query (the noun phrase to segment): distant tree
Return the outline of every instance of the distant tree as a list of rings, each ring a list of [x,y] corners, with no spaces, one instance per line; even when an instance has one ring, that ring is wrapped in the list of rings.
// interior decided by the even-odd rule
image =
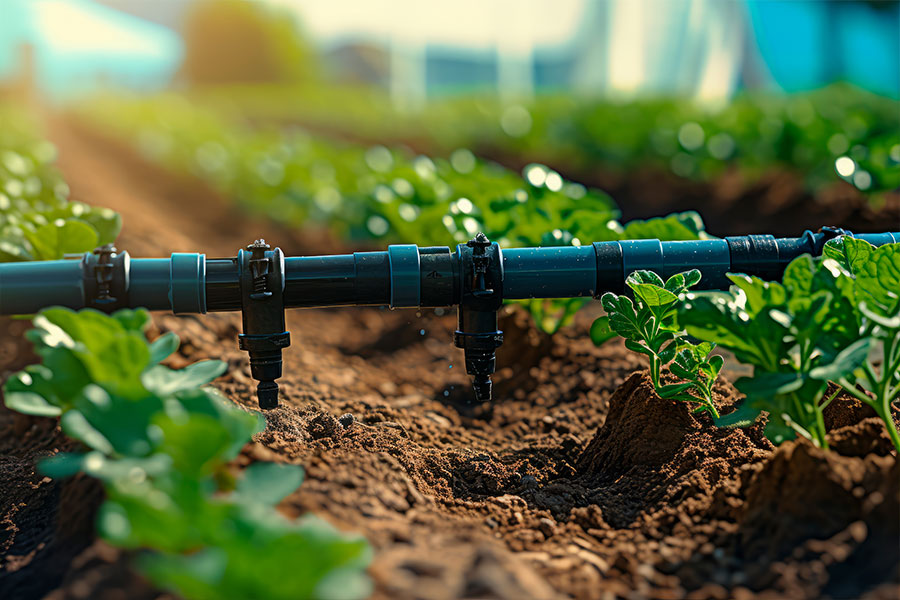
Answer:
[[[260,3],[243,0],[200,0],[188,11],[183,28],[186,55],[179,74],[190,85],[249,83],[298,83],[315,79],[317,71],[317,59],[313,47],[304,37],[294,16],[283,9]]]

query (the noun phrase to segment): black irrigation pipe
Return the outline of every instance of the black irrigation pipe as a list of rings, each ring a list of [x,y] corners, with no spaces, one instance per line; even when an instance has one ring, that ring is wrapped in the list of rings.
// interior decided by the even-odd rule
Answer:
[[[0,264],[0,314],[31,314],[54,304],[75,309],[90,307],[109,312],[124,307],[171,311],[178,314],[241,310],[244,330],[239,336],[239,347],[249,353],[252,376],[257,379],[260,408],[274,408],[278,402],[278,379],[282,372],[282,350],[290,345],[290,334],[285,328],[284,309],[363,305],[401,308],[458,306],[458,325],[453,342],[464,351],[467,374],[472,375],[476,400],[490,401],[496,351],[504,339],[496,314],[505,299],[597,297],[608,291],[623,293],[627,275],[639,269],[651,270],[663,277],[694,268],[702,272],[701,289],[727,289],[726,272],[741,272],[771,280],[780,279],[787,264],[802,254],[820,255],[827,240],[850,232],[826,227],[817,233],[807,231],[798,238],[776,238],[770,235],[753,235],[691,241],[642,240],[599,242],[583,246],[502,249],[482,234],[456,248],[393,245],[382,251],[337,255],[286,257],[260,239],[230,258],[209,258],[199,253],[173,253],[170,258],[135,259],[109,245],[73,259]],[[900,231],[855,236],[876,246],[900,242]]]

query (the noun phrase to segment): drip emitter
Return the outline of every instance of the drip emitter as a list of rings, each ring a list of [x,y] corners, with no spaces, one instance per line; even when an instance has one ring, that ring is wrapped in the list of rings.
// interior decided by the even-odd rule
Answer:
[[[285,257],[280,250],[259,239],[229,258],[209,258],[199,253],[174,253],[168,258],[135,259],[107,245],[76,259],[0,264],[0,314],[31,314],[54,304],[75,309],[89,307],[108,312],[125,307],[172,311],[177,314],[241,310],[244,325],[238,343],[249,355],[252,376],[258,381],[257,394],[261,409],[274,408],[278,403],[278,380],[282,373],[282,351],[290,345],[290,335],[285,326],[284,309],[362,305],[398,308],[458,307],[458,324],[453,343],[464,350],[467,373],[472,376],[476,400],[489,401],[497,348],[504,342],[498,326],[498,311],[505,299],[597,297],[608,291],[623,293],[628,274],[645,268],[665,277],[694,267],[703,271],[699,289],[727,289],[726,272],[737,272],[778,280],[789,262],[804,253],[820,255],[827,239],[851,233],[831,227],[793,238],[753,235],[690,241],[637,240],[596,242],[591,245],[502,249],[483,234],[456,248],[391,245],[387,250],[337,255]],[[900,231],[854,236],[877,246],[900,242]]]

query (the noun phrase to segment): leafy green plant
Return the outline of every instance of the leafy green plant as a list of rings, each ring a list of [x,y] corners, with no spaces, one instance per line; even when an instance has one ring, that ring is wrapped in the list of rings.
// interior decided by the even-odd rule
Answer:
[[[68,253],[81,253],[91,251],[97,246],[113,242],[121,229],[121,218],[111,209],[91,207],[83,203],[67,201],[68,188],[54,167],[55,151],[53,146],[40,138],[38,126],[27,112],[11,104],[0,105],[0,262],[30,260],[48,260],[61,258]]]
[[[847,392],[873,407],[881,418],[899,451],[900,441],[889,410],[898,393],[898,328],[900,324],[900,245],[890,243],[876,250],[866,242],[845,237],[827,242],[824,257],[816,260],[806,254],[792,261],[785,270],[782,284],[740,274],[728,274],[734,284],[728,292],[691,293],[678,309],[678,319],[691,336],[729,348],[739,361],[754,366],[754,377],[738,379],[736,385],[747,397],[739,409],[717,421],[721,426],[752,422],[762,411],[768,412],[767,435],[775,444],[800,435],[827,449],[823,410],[836,394],[825,397],[829,381],[840,383]]]
[[[862,363],[853,371],[842,375],[834,374],[834,379],[848,393],[871,407],[882,420],[895,447],[900,455],[900,436],[893,418],[891,405],[900,398],[900,244],[887,244],[876,249],[867,242],[844,236],[826,244],[824,251],[826,258],[835,260],[852,278],[854,284],[846,291],[859,311],[855,311],[860,339],[848,348],[853,354],[864,357]]]
[[[147,157],[206,179],[246,208],[298,226],[325,224],[341,236],[423,244],[450,244],[467,241],[479,231],[506,246],[569,245],[609,240],[644,238],[686,240],[706,238],[701,218],[692,211],[621,225],[617,206],[606,193],[564,180],[559,173],[539,164],[528,164],[520,175],[499,165],[476,158],[469,150],[457,149],[446,158],[432,158],[382,146],[365,147],[311,136],[301,130],[277,131],[244,127],[180,96],[164,96],[130,102],[120,98],[92,104],[90,115],[116,133],[134,139]],[[524,303],[541,329],[550,334],[569,323],[587,299],[531,300]]]
[[[618,335],[624,338],[627,349],[646,355],[650,362],[650,378],[658,395],[662,398],[697,404],[693,412],[708,412],[715,418],[719,417],[713,398],[712,388],[724,363],[721,356],[710,354],[715,345],[707,342],[695,345],[687,341],[676,319],[678,306],[684,293],[700,281],[701,275],[697,269],[674,275],[664,282],[658,275],[650,271],[640,270],[628,276],[625,283],[634,293],[634,301],[629,297],[608,292],[601,297],[601,303],[608,316],[598,318],[592,326],[590,334],[593,341],[599,345]],[[662,370],[667,364],[669,371],[681,381],[677,383],[662,384]]]
[[[235,479],[227,465],[266,423],[260,414],[243,411],[206,385],[226,369],[222,361],[202,361],[177,371],[159,363],[178,348],[178,338],[171,332],[148,344],[143,333],[150,317],[146,311],[121,310],[110,316],[89,309],[77,312],[62,308],[42,310],[28,335],[42,361],[9,378],[4,389],[6,406],[25,414],[59,417],[63,432],[85,445],[85,452],[60,454],[43,461],[38,468],[50,477],[64,477],[82,471],[103,481],[108,496],[98,515],[98,531],[107,541],[123,548],[148,550],[138,556],[138,565],[152,581],[189,599],[298,598],[365,597],[371,588],[363,572],[371,554],[364,540],[343,535],[312,515],[293,522],[279,515],[273,507],[302,483],[302,469],[294,465],[255,463]]]
[[[645,172],[649,165],[685,178],[708,180],[730,169],[753,181],[765,171],[795,170],[813,192],[843,179],[877,204],[900,185],[900,132],[897,128],[897,101],[838,82],[816,91],[788,95],[746,91],[717,109],[680,98],[651,98],[623,101],[604,99],[575,100],[569,95],[542,93],[529,102],[512,106],[493,95],[459,95],[430,101],[420,113],[397,112],[386,94],[359,85],[348,89],[325,86],[244,86],[193,93],[192,98],[226,113],[239,112],[241,117],[283,126],[310,123],[343,136],[387,144],[426,143],[435,154],[463,147],[480,154],[509,157],[517,161],[536,160],[564,169],[570,175],[595,172],[597,168],[618,173]]]

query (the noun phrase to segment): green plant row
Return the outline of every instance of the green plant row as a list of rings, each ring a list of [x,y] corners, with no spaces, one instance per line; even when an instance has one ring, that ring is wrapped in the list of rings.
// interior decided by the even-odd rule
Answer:
[[[95,102],[87,109],[89,117],[115,135],[135,140],[146,157],[180,171],[194,174],[208,181],[248,210],[291,226],[328,226],[341,238],[450,245],[470,239],[479,231],[506,246],[566,245],[631,238],[696,239],[707,237],[697,213],[681,213],[658,219],[620,224],[618,208],[606,193],[564,180],[558,173],[540,164],[527,165],[521,175],[493,163],[478,160],[469,150],[456,150],[447,158],[433,158],[383,146],[365,147],[312,136],[302,130],[260,130],[232,123],[176,94],[147,99],[112,98]],[[526,303],[541,328],[552,333],[569,322],[586,299],[559,301],[531,301]]]
[[[663,283],[654,273],[639,271],[627,278],[636,300],[607,293],[601,300],[609,315],[595,321],[590,335],[598,345],[619,334],[630,349],[647,355],[651,363],[651,377],[660,397],[688,401],[711,413],[719,426],[741,426],[750,424],[763,412],[767,413],[766,434],[775,444],[801,435],[820,447],[828,448],[823,411],[841,390],[871,407],[883,422],[894,446],[900,454],[900,436],[892,416],[892,407],[900,398],[900,244],[889,244],[876,248],[864,241],[845,236],[827,242],[821,258],[804,255],[788,264],[781,284],[741,274],[728,274],[734,285],[726,292],[691,292],[687,289],[699,280],[699,272],[680,274]],[[715,344],[730,350],[741,363],[754,366],[754,377],[738,379],[736,386],[746,397],[739,409],[719,419],[710,391],[723,363],[721,357],[708,356]],[[660,370],[665,364],[680,383],[661,385]],[[703,342],[698,346],[685,341],[686,334]]]
[[[57,454],[40,462],[39,471],[55,479],[83,472],[104,482],[107,497],[98,514],[97,527],[103,538],[117,547],[138,550],[137,565],[155,584],[191,600],[333,598],[364,598],[372,589],[364,571],[371,555],[364,539],[341,534],[314,515],[288,521],[273,508],[301,484],[303,469],[293,465],[257,462],[236,476],[228,464],[266,423],[262,415],[242,410],[205,385],[226,370],[222,361],[201,361],[178,371],[159,364],[180,345],[177,336],[169,332],[149,344],[143,334],[150,318],[146,311],[121,310],[111,316],[89,309],[78,312],[52,307],[41,312],[34,320],[35,328],[27,334],[42,362],[12,376],[4,387],[6,407],[26,414],[59,418],[63,432],[84,444],[85,452]]]
[[[337,90],[314,86],[297,89],[251,86],[194,92],[204,102],[226,112],[248,115],[258,121],[312,123],[362,139],[397,141],[412,140],[436,151],[462,147],[507,157],[540,161],[566,169],[567,174],[588,173],[599,168],[616,172],[644,172],[649,165],[683,177],[708,181],[728,169],[736,168],[750,181],[773,169],[800,172],[812,192],[844,179],[877,204],[887,192],[900,188],[900,131],[897,118],[900,102],[842,84],[835,84],[816,91],[791,95],[744,92],[725,105],[708,106],[677,98],[654,98],[620,101],[545,95],[517,105],[503,104],[494,97],[465,96],[432,101],[419,113],[396,113],[385,96],[363,89]]]
[[[83,253],[93,250],[97,246],[113,242],[121,229],[121,217],[111,209],[92,207],[82,203],[67,201],[69,189],[53,165],[56,155],[54,146],[41,138],[39,125],[29,112],[14,104],[0,102],[0,262],[59,259],[68,253]]]

